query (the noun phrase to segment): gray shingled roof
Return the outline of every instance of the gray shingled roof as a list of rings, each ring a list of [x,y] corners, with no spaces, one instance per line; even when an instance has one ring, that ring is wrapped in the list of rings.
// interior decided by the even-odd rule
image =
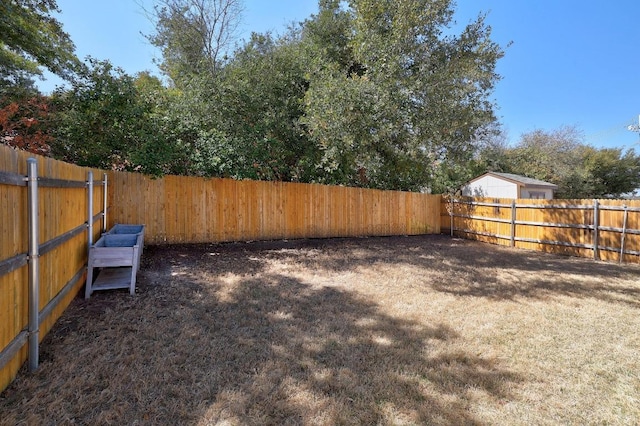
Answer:
[[[542,186],[552,188],[557,188],[557,185],[544,181],[523,176],[509,173],[488,172],[493,175],[502,177],[506,179],[521,183],[525,185],[536,186]]]

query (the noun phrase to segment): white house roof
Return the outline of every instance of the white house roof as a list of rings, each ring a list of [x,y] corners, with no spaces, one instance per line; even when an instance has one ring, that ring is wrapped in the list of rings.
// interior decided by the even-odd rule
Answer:
[[[556,189],[559,187],[557,185],[544,181],[510,173],[488,172],[483,175],[476,178],[470,181],[470,183],[475,181],[485,176],[492,176],[506,180],[517,184],[521,186],[530,187],[542,187]]]

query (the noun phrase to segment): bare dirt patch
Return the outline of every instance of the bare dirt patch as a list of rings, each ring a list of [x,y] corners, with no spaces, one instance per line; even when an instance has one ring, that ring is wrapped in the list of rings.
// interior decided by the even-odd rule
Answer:
[[[640,416],[640,268],[511,249],[441,236],[423,236],[146,247],[136,297],[120,291],[98,293],[88,301],[77,298],[43,342],[40,368],[33,375],[22,370],[17,380],[0,396],[0,424],[210,424],[239,425],[294,424],[317,425],[350,424],[639,424]]]

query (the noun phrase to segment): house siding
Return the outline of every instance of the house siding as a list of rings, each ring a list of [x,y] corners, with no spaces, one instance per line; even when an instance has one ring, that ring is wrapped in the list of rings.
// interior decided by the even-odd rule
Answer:
[[[484,176],[463,186],[462,191],[462,196],[481,197],[510,198],[518,198],[518,184],[511,182],[490,175],[488,176]]]

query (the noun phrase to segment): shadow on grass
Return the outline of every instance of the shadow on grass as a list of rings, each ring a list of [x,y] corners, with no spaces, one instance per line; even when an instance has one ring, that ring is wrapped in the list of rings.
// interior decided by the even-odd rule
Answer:
[[[567,256],[549,254],[499,246],[440,235],[408,237],[354,238],[323,240],[276,241],[268,243],[212,245],[206,251],[224,257],[234,253],[244,252],[250,260],[246,267],[258,274],[270,260],[287,260],[319,273],[329,272],[334,273],[356,271],[378,266],[406,266],[417,284],[442,292],[462,296],[482,297],[500,300],[514,300],[520,298],[542,299],[555,296],[566,296],[578,298],[591,298],[616,304],[621,303],[640,309],[640,270],[640,265],[621,265]],[[231,272],[238,269],[234,262],[218,262],[221,272]]]
[[[433,296],[433,291],[461,296],[493,299],[546,298],[561,295],[639,306],[640,295],[634,283],[640,268],[510,249],[440,236],[429,236],[156,247],[146,249],[136,298],[118,292],[98,293],[88,301],[75,300],[42,345],[42,365],[34,375],[24,372],[0,397],[0,424],[78,423],[87,424],[481,424],[480,407],[515,398],[509,392],[526,379],[505,368],[500,361],[459,347],[464,338],[443,322],[424,323],[385,313],[381,306],[389,300],[374,300],[343,285],[321,285],[343,279],[372,279],[377,286],[392,288],[399,275],[416,295]],[[300,269],[311,275],[309,281],[300,277]]]
[[[153,259],[154,250],[148,250],[149,262],[159,269],[141,273],[139,294],[134,299],[117,292],[98,294],[87,302],[77,299],[44,344],[45,360],[34,375],[23,374],[0,398],[3,422],[106,424],[354,424],[481,424],[474,411],[479,394],[491,401],[509,399],[512,386],[523,379],[503,368],[499,362],[471,353],[446,350],[446,343],[461,338],[445,324],[422,324],[386,315],[371,301],[346,290],[305,283],[291,276],[264,272],[252,277],[261,268],[243,253],[250,273],[235,279],[226,279],[220,263],[183,264],[180,256],[170,259]]]

